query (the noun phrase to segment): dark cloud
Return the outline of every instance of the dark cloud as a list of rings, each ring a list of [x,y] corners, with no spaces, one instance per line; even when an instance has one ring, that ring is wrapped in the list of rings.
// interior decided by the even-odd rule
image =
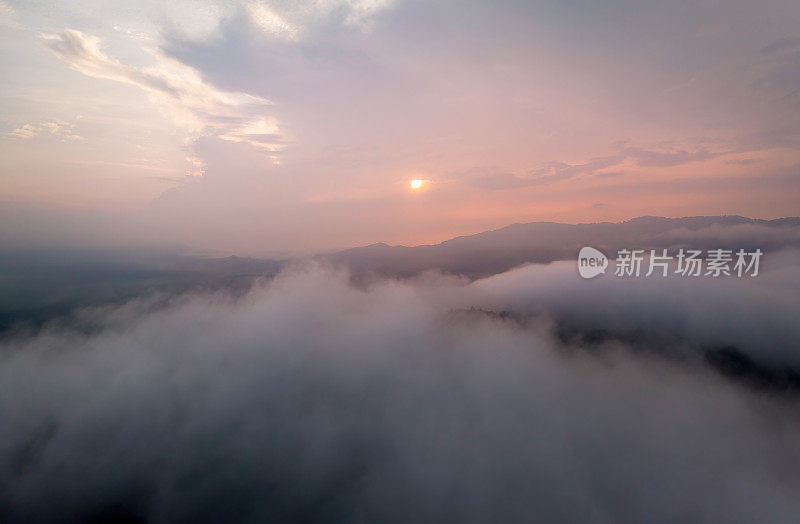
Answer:
[[[710,160],[720,155],[701,148],[694,151],[681,150],[673,151],[659,151],[634,148],[628,148],[621,154],[595,158],[586,163],[578,164],[571,164],[563,162],[549,162],[538,168],[533,170],[527,176],[520,176],[509,173],[490,174],[470,179],[473,185],[484,189],[495,190],[515,189],[563,181],[583,175],[590,175],[600,177],[612,177],[621,174],[616,172],[603,172],[602,170],[619,165],[629,158],[634,160],[637,166],[665,168]]]
[[[595,172],[616,165],[623,161],[625,157],[618,155],[596,158],[582,164],[570,164],[562,162],[550,162],[532,171],[524,177],[508,173],[500,173],[481,176],[471,179],[474,186],[485,189],[496,190],[516,189],[561,181],[585,174],[599,174]]]
[[[580,175],[592,173],[596,171],[617,165],[623,161],[625,157],[622,155],[613,155],[602,157],[594,158],[588,162],[581,164],[569,164],[561,162],[552,162],[542,167],[535,170],[531,173],[531,180],[532,184],[538,184],[558,181],[571,178]]]
[[[704,149],[692,151],[683,150],[667,152],[646,150],[640,149],[632,148],[627,150],[627,154],[631,157],[635,159],[638,165],[646,167],[672,167],[689,163],[707,161],[719,155],[716,153],[712,153]]]
[[[760,50],[762,54],[763,53],[767,54],[772,53],[786,49],[795,47],[800,46],[800,38],[784,38],[776,41],[771,44],[764,47]]]
[[[750,165],[754,164],[758,162],[758,160],[749,158],[751,159],[746,159],[730,160],[726,161],[726,164],[731,165],[747,166]]]

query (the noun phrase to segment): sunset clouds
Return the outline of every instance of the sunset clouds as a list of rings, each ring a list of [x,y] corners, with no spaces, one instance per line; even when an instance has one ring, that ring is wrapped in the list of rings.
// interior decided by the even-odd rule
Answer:
[[[744,2],[674,6],[609,1],[599,4],[381,1],[235,2],[118,3],[111,7],[87,0],[54,7],[34,2],[3,4],[4,94],[0,200],[29,211],[45,206],[57,212],[124,210],[119,234],[142,237],[142,222],[159,231],[158,241],[184,243],[196,249],[245,253],[332,248],[376,241],[422,243],[521,221],[543,220],[578,221],[619,220],[646,214],[674,216],[731,213],[768,218],[799,214],[793,194],[799,189],[800,100],[797,93],[798,8],[778,2],[760,3],[757,9]],[[405,188],[409,179],[429,180],[426,192],[410,196]],[[48,122],[68,122],[71,127],[53,133],[41,126]]]

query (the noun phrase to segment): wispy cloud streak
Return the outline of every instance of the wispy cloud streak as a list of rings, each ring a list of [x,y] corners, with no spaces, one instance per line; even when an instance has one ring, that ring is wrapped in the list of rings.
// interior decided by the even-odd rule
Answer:
[[[270,153],[274,160],[279,160],[277,155],[283,148],[283,138],[278,128],[277,119],[267,114],[272,102],[262,97],[240,92],[221,91],[205,81],[197,70],[165,55],[155,47],[145,49],[155,60],[154,66],[141,68],[124,64],[103,52],[99,38],[71,29],[67,29],[59,33],[42,35],[48,47],[76,70],[88,76],[120,82],[136,86],[147,92],[151,99],[174,124],[186,132],[188,142],[202,135],[213,135],[248,143],[261,150]],[[269,128],[269,138],[252,130],[260,130]]]

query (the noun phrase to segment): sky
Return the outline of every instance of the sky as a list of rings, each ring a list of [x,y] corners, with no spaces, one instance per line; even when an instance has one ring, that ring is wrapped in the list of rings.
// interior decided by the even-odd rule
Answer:
[[[583,2],[344,0],[288,1],[61,2],[0,0],[0,247],[177,245],[197,253],[263,255],[327,250],[382,241],[415,245],[528,221],[590,222],[623,220],[642,215],[676,216],[734,214],[767,219],[800,214],[800,3],[791,1]]]

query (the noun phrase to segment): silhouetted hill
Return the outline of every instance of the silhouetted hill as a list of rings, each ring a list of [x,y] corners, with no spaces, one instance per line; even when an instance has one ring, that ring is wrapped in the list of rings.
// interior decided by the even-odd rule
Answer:
[[[332,263],[346,265],[357,275],[367,273],[405,277],[432,269],[476,278],[501,272],[525,263],[543,263],[574,258],[581,247],[589,245],[599,249],[611,256],[622,248],[654,249],[687,247],[701,249],[713,249],[717,248],[774,250],[792,246],[800,246],[800,218],[795,217],[772,220],[760,220],[737,216],[706,216],[679,218],[669,218],[645,216],[618,223],[603,222],[572,225],[550,222],[518,223],[499,229],[468,236],[457,237],[435,245],[408,246],[392,246],[382,243],[350,249],[319,257]]]

